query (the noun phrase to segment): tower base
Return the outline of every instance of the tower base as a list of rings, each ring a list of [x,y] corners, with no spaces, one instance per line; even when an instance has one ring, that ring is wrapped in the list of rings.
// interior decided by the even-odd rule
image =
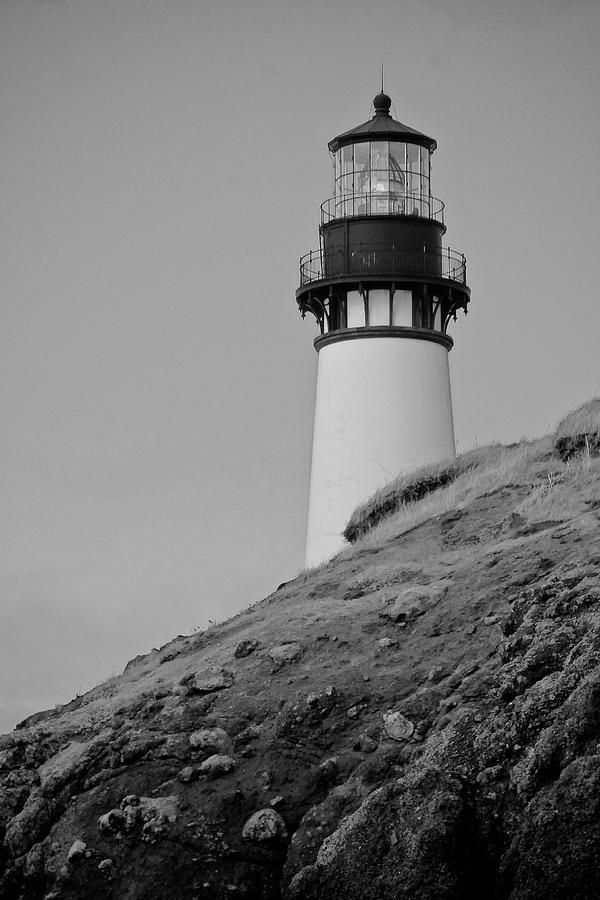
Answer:
[[[455,446],[447,346],[440,342],[409,337],[364,337],[342,340],[324,344],[319,351],[307,537],[306,566],[314,566],[330,558],[346,545],[342,533],[354,509],[398,474],[455,456]]]

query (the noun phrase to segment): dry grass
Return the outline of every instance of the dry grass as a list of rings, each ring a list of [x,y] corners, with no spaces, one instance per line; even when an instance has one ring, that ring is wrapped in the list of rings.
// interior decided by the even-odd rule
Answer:
[[[453,481],[461,469],[457,460],[452,460],[424,467],[413,473],[398,477],[380,489],[354,511],[344,530],[343,535],[348,542],[353,543],[382,521],[409,502],[417,502],[429,493]]]
[[[428,495],[452,483],[462,474],[488,464],[496,459],[504,448],[499,445],[492,445],[478,450],[472,450],[452,460],[448,460],[422,467],[418,470],[398,477],[384,486],[354,511],[344,531],[344,537],[352,544],[371,530],[380,522],[407,506],[421,501]]]
[[[552,456],[553,442],[551,436],[531,442],[525,441],[510,447],[496,445],[466,454],[470,460],[470,465],[449,484],[430,493],[417,502],[405,503],[397,511],[381,521],[355,544],[356,549],[383,544],[421,524],[428,519],[462,508],[477,497],[491,492],[509,484],[530,484],[539,481],[538,465]],[[345,554],[352,555],[352,551],[344,551]]]
[[[514,510],[532,522],[554,519],[563,520],[584,514],[595,499],[600,499],[600,462],[592,458],[600,455],[600,397],[596,397],[574,410],[562,419],[553,435],[508,446],[496,444],[470,451],[454,459],[423,467],[415,472],[398,477],[382,488],[354,511],[343,534],[351,545],[335,557],[344,562],[373,551],[430,519],[465,507],[475,499],[508,485],[525,484],[531,488],[531,494]],[[312,582],[316,592],[327,589],[332,575],[329,561],[307,571],[301,577]],[[361,574],[357,578],[356,589],[377,587],[378,577],[374,571],[365,576],[366,560],[360,559]],[[389,582],[390,574],[386,571],[384,580]],[[398,572],[398,581],[402,581],[402,573]],[[365,577],[369,584],[361,585]]]
[[[571,412],[564,417],[556,429],[555,438],[556,450],[563,461],[568,461],[581,454],[599,456],[600,452],[600,398],[596,397]]]
[[[587,435],[600,433],[600,397],[596,397],[588,401],[569,413],[562,419],[557,427],[555,434],[557,439],[587,434]]]
[[[397,536],[433,516],[440,515],[467,503],[476,496],[496,489],[507,483],[531,479],[534,483],[539,480],[531,469],[532,465],[556,451],[563,463],[572,464],[581,456],[589,473],[591,457],[600,455],[600,397],[595,397],[568,414],[561,420],[553,436],[511,446],[492,445],[463,454],[456,459],[424,467],[415,472],[397,478],[381,489],[353,512],[343,535],[352,545],[361,540],[361,547]],[[573,470],[558,490],[550,492],[546,482],[538,486],[531,499],[530,511],[553,508],[557,511],[562,501],[565,510],[574,508],[575,499],[568,496],[576,487]],[[561,465],[557,459],[556,466],[560,475]]]
[[[531,522],[572,519],[589,513],[590,503],[600,500],[600,460],[584,454],[564,466],[563,472],[549,477],[532,491],[529,495],[515,510]]]

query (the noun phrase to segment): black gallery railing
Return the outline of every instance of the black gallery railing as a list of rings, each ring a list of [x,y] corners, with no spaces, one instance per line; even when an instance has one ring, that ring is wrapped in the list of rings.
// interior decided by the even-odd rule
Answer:
[[[348,250],[330,251],[326,253],[319,250],[310,251],[300,259],[300,286],[314,281],[337,277],[379,275],[402,277],[413,276],[449,279],[462,284],[466,284],[466,260],[464,255],[445,247],[438,251],[415,251],[375,244],[359,244]]]
[[[372,192],[374,193],[343,194],[330,198],[321,204],[321,223],[325,224],[333,219],[353,217],[386,215],[401,216],[415,216],[432,220],[444,225],[444,216],[445,204],[440,200],[428,195],[417,194],[398,195],[391,193]]]

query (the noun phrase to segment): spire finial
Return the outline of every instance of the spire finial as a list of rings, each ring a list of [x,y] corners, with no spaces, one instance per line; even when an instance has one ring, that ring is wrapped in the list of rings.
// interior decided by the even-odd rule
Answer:
[[[384,65],[382,60],[381,62],[381,92],[373,99],[373,104],[375,111],[375,115],[380,116],[390,116],[391,101],[390,97],[384,92]]]

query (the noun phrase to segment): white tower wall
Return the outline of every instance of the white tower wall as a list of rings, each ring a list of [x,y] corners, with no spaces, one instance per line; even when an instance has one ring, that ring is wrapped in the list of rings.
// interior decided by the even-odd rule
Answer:
[[[319,352],[307,538],[306,566],[314,566],[331,557],[345,545],[342,532],[356,506],[399,473],[456,456],[447,348],[432,340],[389,336],[340,340],[322,346]]]

